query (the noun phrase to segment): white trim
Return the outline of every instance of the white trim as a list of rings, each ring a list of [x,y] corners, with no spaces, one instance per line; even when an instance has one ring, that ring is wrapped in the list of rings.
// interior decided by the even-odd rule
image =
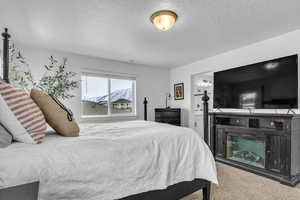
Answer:
[[[133,120],[137,120],[138,118],[139,117],[135,114],[129,113],[130,114],[126,113],[128,114],[114,114],[110,116],[104,115],[89,115],[81,116],[80,118],[80,122],[95,122],[99,121],[103,122],[108,121],[106,122],[113,121],[120,121]]]
[[[125,117],[137,117],[137,115],[133,113],[123,113],[125,114],[117,113],[119,114],[105,115],[82,115],[81,118],[84,119],[97,118],[95,119],[100,118],[110,118]]]
[[[111,95],[110,97],[111,91],[111,78],[107,77],[108,85],[108,99],[107,104],[108,110],[107,115],[110,116],[112,115],[111,110]]]
[[[133,97],[132,108],[133,109],[132,112],[136,114],[137,113],[136,110],[136,104],[137,106],[136,102],[137,98],[136,91],[136,80],[132,81],[132,91],[133,95],[132,93]]]
[[[97,70],[86,69],[82,69],[81,71],[81,75],[84,75],[98,77],[106,77],[119,79],[136,80],[137,76],[136,74],[119,73],[107,71]]]

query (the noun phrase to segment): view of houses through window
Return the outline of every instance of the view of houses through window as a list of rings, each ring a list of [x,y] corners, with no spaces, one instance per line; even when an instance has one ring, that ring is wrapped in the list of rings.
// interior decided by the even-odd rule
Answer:
[[[84,116],[97,115],[103,115],[126,114],[130,114],[135,113],[135,85],[136,81],[132,79],[124,78],[120,77],[108,76],[87,75],[83,74],[81,80],[82,78],[82,113]]]

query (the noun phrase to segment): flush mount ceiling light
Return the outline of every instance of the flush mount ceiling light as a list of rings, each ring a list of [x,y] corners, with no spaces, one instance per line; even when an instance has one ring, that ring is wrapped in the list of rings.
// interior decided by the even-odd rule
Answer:
[[[155,25],[156,28],[160,30],[165,31],[171,28],[175,23],[177,19],[177,14],[175,12],[168,10],[160,10],[162,11],[158,11],[152,14],[150,18],[151,22]]]
[[[271,70],[276,68],[281,64],[278,62],[272,62],[265,64],[265,67],[267,70]]]

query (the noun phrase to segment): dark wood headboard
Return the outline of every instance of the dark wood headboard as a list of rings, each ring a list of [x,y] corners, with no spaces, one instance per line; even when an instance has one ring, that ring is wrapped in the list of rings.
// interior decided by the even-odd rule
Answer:
[[[208,117],[209,111],[209,104],[208,106],[209,96],[207,95],[207,91],[205,90],[202,97],[203,105],[203,121],[204,125],[203,123],[204,131],[203,129],[204,133],[204,140],[208,145],[208,147],[210,143],[209,140],[209,121]]]
[[[2,61],[3,65],[3,77],[2,77],[5,82],[9,83],[9,43],[10,33],[9,35],[8,30],[6,27],[5,30],[2,34],[3,40],[3,63]]]

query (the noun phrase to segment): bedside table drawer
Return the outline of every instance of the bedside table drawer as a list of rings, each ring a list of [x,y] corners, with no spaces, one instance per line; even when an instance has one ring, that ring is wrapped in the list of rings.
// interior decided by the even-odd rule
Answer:
[[[155,109],[155,121],[157,122],[166,123],[174,125],[180,126],[181,122],[181,110],[177,108],[168,108],[164,109],[160,108],[156,108],[158,109]]]

